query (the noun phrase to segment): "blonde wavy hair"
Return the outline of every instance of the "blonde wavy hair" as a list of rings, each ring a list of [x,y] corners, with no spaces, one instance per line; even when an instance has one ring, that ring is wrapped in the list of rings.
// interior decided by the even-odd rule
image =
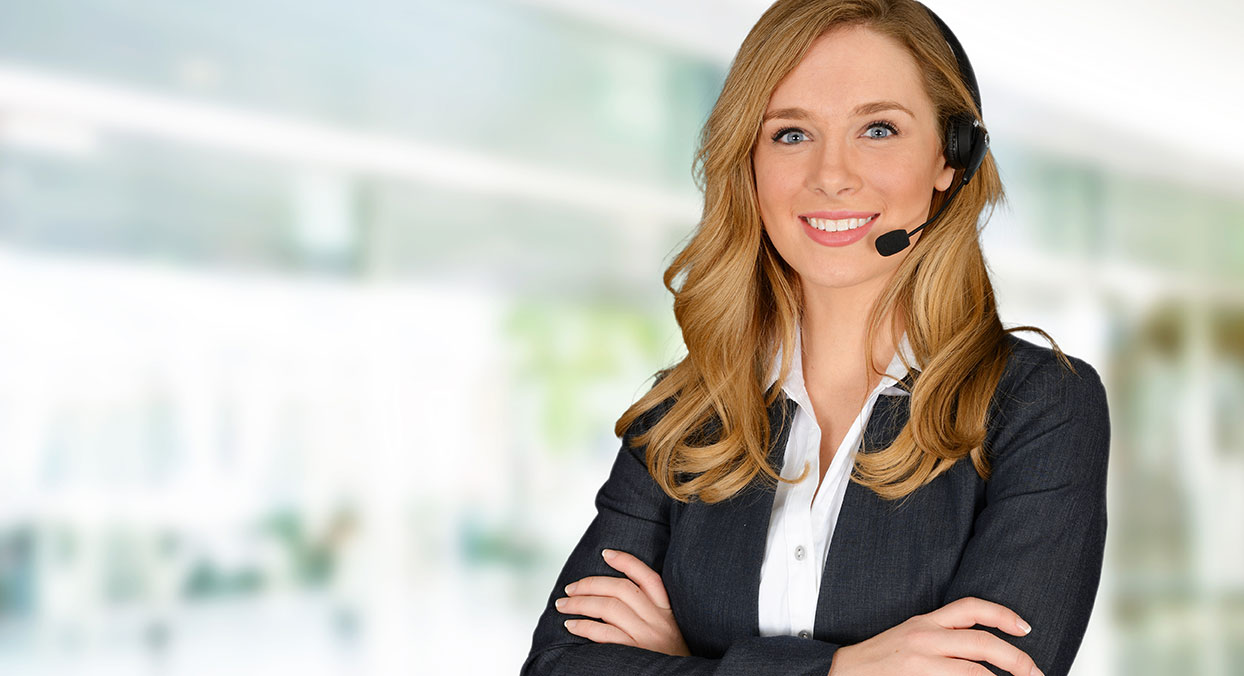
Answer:
[[[789,372],[802,305],[798,277],[779,255],[762,228],[751,158],[771,93],[821,35],[836,27],[861,25],[894,39],[912,54],[937,114],[942,146],[948,117],[962,111],[981,118],[949,46],[927,11],[913,0],[779,0],[766,11],[742,43],[700,137],[694,172],[705,199],[702,217],[694,235],[664,273],[688,355],[659,374],[655,385],[620,417],[614,430],[622,438],[635,420],[659,407],[666,410],[654,424],[632,438],[631,444],[647,447],[647,469],[666,493],[676,500],[713,503],[730,498],[759,477],[773,485],[784,480],[768,460],[770,422],[767,411],[780,395],[780,385],[761,390],[780,349],[780,384]],[[1007,332],[1037,328],[1003,329],[979,241],[982,212],[1003,200],[1003,189],[992,155],[987,155],[977,173],[938,221],[923,232],[872,309],[868,323],[866,364],[875,371],[871,345],[887,316],[895,338],[903,316],[910,346],[922,370],[911,391],[909,420],[888,448],[857,454],[852,479],[887,499],[905,497],[967,456],[983,480],[990,476],[984,443],[989,405],[1008,359]],[[947,193],[933,192],[930,214],[938,209]]]

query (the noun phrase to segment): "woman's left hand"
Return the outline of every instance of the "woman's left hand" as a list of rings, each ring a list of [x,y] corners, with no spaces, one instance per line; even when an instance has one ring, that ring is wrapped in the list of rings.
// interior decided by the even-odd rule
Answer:
[[[584,578],[565,587],[568,597],[556,600],[556,608],[563,613],[599,618],[604,622],[589,620],[568,620],[565,625],[570,633],[601,643],[611,643],[632,646],[669,655],[690,656],[689,651],[678,627],[661,577],[638,558],[625,552],[605,549],[602,554],[607,564],[627,577],[596,576]]]

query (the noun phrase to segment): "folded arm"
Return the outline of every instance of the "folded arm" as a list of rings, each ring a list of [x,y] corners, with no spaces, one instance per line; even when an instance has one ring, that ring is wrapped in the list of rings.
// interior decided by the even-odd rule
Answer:
[[[1106,529],[1106,480],[1109,444],[1109,421],[1105,392],[1098,374],[1087,363],[1074,359],[1075,375],[1056,362],[1020,363],[1027,371],[1014,395],[997,399],[988,444],[993,471],[986,485],[985,506],[975,519],[974,531],[943,602],[975,596],[1004,605],[1029,622],[1033,629],[1027,636],[1017,637],[990,630],[1030,655],[1046,676],[1067,675],[1086,629],[1100,578]],[[993,673],[1006,673],[986,663]]]
[[[550,675],[660,675],[773,676],[795,674],[826,676],[837,646],[825,642],[788,637],[752,637],[733,642],[721,657],[673,656],[629,646],[594,642],[570,633],[563,624],[565,620],[581,617],[559,613],[553,602],[564,595],[564,586],[590,576],[622,576],[606,564],[600,553],[605,548],[629,552],[655,571],[661,572],[670,538],[670,522],[674,501],[662,491],[647,471],[643,448],[630,448],[630,437],[646,428],[663,411],[658,409],[638,421],[626,435],[609,477],[596,496],[597,514],[564,565],[534,632],[532,649],[522,668],[522,676]]]

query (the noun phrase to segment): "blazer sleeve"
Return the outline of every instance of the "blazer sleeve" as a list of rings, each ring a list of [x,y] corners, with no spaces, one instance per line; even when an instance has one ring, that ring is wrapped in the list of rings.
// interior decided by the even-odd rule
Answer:
[[[1000,603],[1016,612],[1033,627],[1029,635],[1018,638],[992,628],[986,629],[1028,653],[1047,676],[1067,675],[1088,623],[1100,577],[1107,524],[1106,487],[1109,441],[1109,420],[1105,391],[1097,372],[1085,362],[1072,358],[1076,373],[1066,370],[1048,350],[1025,350],[1025,357],[1012,360],[1018,364],[1016,384],[995,400],[987,445],[992,465],[991,477],[985,483],[985,498],[959,566],[943,601],[972,596]],[[1009,673],[985,663],[994,674]]]
[[[531,651],[520,672],[524,676],[697,675],[736,676],[827,675],[836,646],[825,642],[791,637],[751,637],[733,642],[721,656],[672,656],[629,646],[596,643],[568,632],[563,621],[583,616],[561,614],[553,604],[570,582],[593,575],[623,576],[603,562],[601,550],[607,548],[622,550],[635,555],[653,569],[661,572],[671,535],[671,516],[675,501],[664,493],[647,471],[643,447],[631,448],[630,438],[649,426],[668,409],[669,401],[638,420],[626,434],[610,474],[595,499],[597,514],[572,552],[559,575],[534,633]]]

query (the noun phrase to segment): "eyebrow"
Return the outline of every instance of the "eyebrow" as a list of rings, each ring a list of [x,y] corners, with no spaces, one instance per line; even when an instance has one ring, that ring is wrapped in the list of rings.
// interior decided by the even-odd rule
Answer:
[[[873,114],[885,111],[895,110],[902,111],[913,118],[917,117],[906,107],[896,101],[876,101],[859,105],[853,112],[854,117]],[[778,118],[796,120],[809,120],[811,116],[807,111],[801,108],[784,108],[766,112],[762,120],[762,124],[772,119]]]

